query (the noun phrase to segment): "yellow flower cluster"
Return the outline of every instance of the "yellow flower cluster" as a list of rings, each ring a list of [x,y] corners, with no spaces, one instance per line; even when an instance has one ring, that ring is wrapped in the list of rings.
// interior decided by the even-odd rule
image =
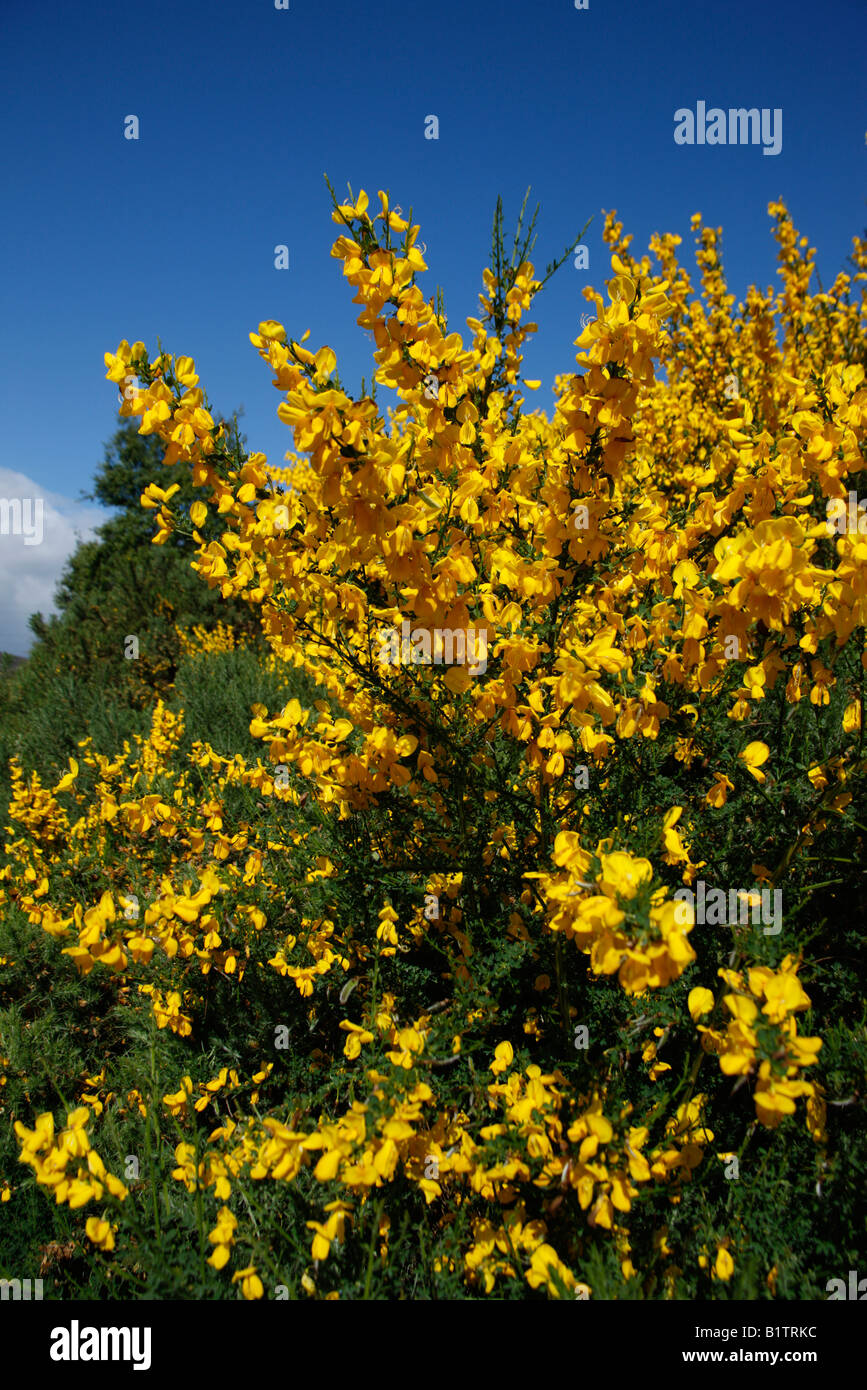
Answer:
[[[722,1002],[730,1017],[725,1030],[698,1024],[704,1050],[718,1054],[721,1071],[727,1075],[749,1076],[758,1070],[754,1097],[757,1119],[768,1128],[776,1128],[784,1117],[795,1112],[797,1097],[809,1097],[814,1102],[808,1109],[808,1129],[821,1134],[825,1107],[816,1084],[799,1078],[799,1070],[816,1063],[822,1044],[821,1038],[799,1036],[793,1014],[810,1008],[810,1001],[796,975],[801,961],[790,955],[785,957],[778,972],[758,965],[744,973],[725,968],[718,972],[732,992],[723,995]],[[716,1004],[710,991],[699,987],[690,992],[688,1005],[694,1021],[710,1012]]]
[[[91,1145],[86,1128],[91,1116],[87,1107],[79,1107],[67,1115],[66,1126],[59,1133],[55,1133],[54,1119],[50,1112],[39,1115],[33,1130],[28,1130],[19,1120],[14,1123],[21,1145],[20,1161],[33,1169],[37,1182],[51,1189],[57,1205],[67,1203],[72,1210],[82,1207],[92,1200],[99,1201],[105,1192],[121,1201],[128,1196],[126,1185],[108,1171],[98,1153]]]
[[[233,629],[220,621],[211,631],[197,623],[188,631],[180,628],[176,629],[181,648],[185,655],[190,656],[206,653],[216,653],[236,650],[242,643]]]
[[[654,876],[651,862],[622,852],[607,853],[600,844],[595,855],[599,866],[590,885],[583,878],[591,871],[592,855],[581,848],[577,832],[562,832],[556,837],[552,858],[555,865],[566,871],[558,875],[531,873],[525,877],[538,880],[545,903],[554,909],[547,923],[552,931],[562,931],[589,959],[594,974],[615,975],[627,994],[640,994],[649,988],[660,988],[680,976],[696,955],[687,938],[693,924],[679,921],[678,903],[662,890],[641,893]]]
[[[310,1037],[309,1070],[329,1066],[328,1099],[297,1109],[274,1062],[194,1068],[185,1058],[138,1115],[193,1126],[212,1103],[220,1119],[205,1145],[176,1144],[174,1180],[211,1202],[210,1265],[220,1271],[247,1245],[243,1219],[226,1205],[243,1185],[292,1182],[315,1195],[309,1255],[323,1265],[372,1221],[383,1262],[395,1233],[383,1191],[420,1194],[439,1232],[459,1223],[466,1245],[439,1262],[488,1294],[505,1277],[554,1296],[585,1296],[583,1242],[604,1231],[630,1279],[638,1236],[623,1223],[638,1199],[677,1204],[705,1159],[710,1086],[695,1090],[703,1057],[717,1055],[723,1076],[751,1080],[757,1121],[773,1130],[805,1099],[809,1134],[824,1137],[822,1086],[801,1076],[819,1058],[820,1038],[799,1037],[793,1015],[810,1007],[796,957],[740,932],[714,937],[675,900],[672,880],[689,885],[722,848],[789,775],[811,809],[779,821],[750,859],[750,883],[785,884],[794,862],[844,816],[861,784],[867,536],[829,531],[825,516],[866,467],[867,393],[863,355],[867,242],[855,239],[854,273],[811,295],[812,257],[781,204],[771,204],[782,282],[779,292],[751,290],[736,312],[722,272],[718,232],[695,219],[701,297],[677,258],[678,236],[653,237],[650,256],[636,257],[613,212],[604,224],[612,275],[576,341],[578,371],[557,377],[553,411],[524,410],[523,347],[537,326],[526,318],[542,283],[529,259],[484,271],[480,307],[465,339],[415,281],[426,268],[415,227],[381,193],[375,216],[365,193],[333,211],[340,231],[331,249],[374,344],[375,382],[398,395],[386,421],[371,395],[355,399],[338,384],[336,352],[267,319],[250,336],[276,387],[293,448],[279,466],[234,444],[210,412],[193,360],[122,341],[105,359],[109,381],[140,380],[120,410],[164,443],[166,464],[185,463],[201,496],[190,508],[198,576],[213,589],[256,606],[271,652],[268,676],[295,667],[316,685],[318,698],[252,705],[249,729],[262,757],[228,756],[201,740],[185,747],[183,715],[157,703],[150,731],[108,758],[86,739],[53,790],[15,764],[0,902],[52,937],[80,973],[148,1006],[163,1046],[193,1050],[212,995],[224,985],[240,1000],[264,978]],[[50,1115],[18,1133],[36,1175],[78,1205],[112,1187],[83,1134],[83,1108],[56,1145]],[[627,1013],[641,1080],[653,1082],[654,1103],[623,1103],[614,1038],[589,1078],[570,1043],[578,995]],[[833,706],[837,726],[802,768],[770,729],[800,707],[820,722]],[[163,545],[179,524],[175,485],[143,492]],[[678,1036],[696,1046],[691,1019],[702,1041],[682,1083],[658,1054]],[[234,634],[196,630],[182,637],[189,658],[234,650]],[[730,1281],[735,1260],[718,1232],[700,1254],[709,1277]],[[532,984],[534,1007],[513,1010],[496,991],[511,972]],[[264,1296],[258,1257],[232,1274],[246,1299]],[[358,833],[371,841],[349,872],[333,845]],[[679,780],[676,798],[644,772],[654,753]],[[486,662],[474,664],[441,634],[473,636]],[[412,632],[399,660],[382,660],[383,634]],[[693,983],[725,962],[721,997]],[[634,789],[642,810],[607,799],[616,782]],[[425,1003],[432,958],[446,999]],[[674,1259],[665,1225],[653,1237],[659,1260]],[[87,1233],[109,1251],[114,1229],[99,1221]],[[92,1165],[67,1180],[70,1158]]]

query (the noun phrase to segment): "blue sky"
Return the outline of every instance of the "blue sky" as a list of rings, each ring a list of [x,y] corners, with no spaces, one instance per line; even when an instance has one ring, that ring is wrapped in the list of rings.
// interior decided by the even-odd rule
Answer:
[[[678,232],[692,270],[691,213],[724,228],[723,254],[731,291],[775,282],[776,261],[766,204],[780,195],[818,253],[818,272],[830,283],[865,225],[864,0],[733,1],[723,4],[591,0],[586,12],[569,0],[476,0],[429,5],[290,2],[280,11],[271,0],[153,0],[146,8],[1,0],[0,7],[0,105],[7,212],[0,226],[3,273],[0,367],[3,413],[0,495],[45,497],[45,533],[41,546],[0,534],[0,649],[27,652],[26,613],[47,608],[66,554],[104,514],[79,502],[115,426],[116,393],[104,377],[103,353],[125,338],[193,356],[216,410],[244,407],[248,443],[279,463],[292,438],[275,414],[280,399],[247,334],[264,318],[278,318],[295,338],[310,328],[309,347],[332,346],[346,387],[371,377],[370,339],[354,323],[358,310],[329,251],[336,234],[323,172],[339,192],[383,189],[420,224],[429,270],[419,281],[427,296],[442,285],[452,330],[476,313],[497,195],[502,193],[507,231],[513,228],[527,186],[540,208],[533,259],[538,273],[570,243],[590,216],[588,273],[566,263],[536,302],[539,333],[525,355],[525,374],[544,380],[532,403],[550,411],[554,374],[573,370],[584,284],[599,286],[611,270],[601,240],[602,210],[616,208],[640,254],[653,232]],[[677,146],[673,112],[701,100],[709,106],[783,109],[781,153],[764,156],[761,146]],[[274,246],[289,246],[289,270],[274,269]],[[139,117],[139,140],[124,139],[124,117]],[[424,139],[425,117],[439,118],[439,140]]]

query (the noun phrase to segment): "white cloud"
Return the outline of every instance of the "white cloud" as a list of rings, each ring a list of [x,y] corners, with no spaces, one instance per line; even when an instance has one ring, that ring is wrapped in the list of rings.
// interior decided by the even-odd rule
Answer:
[[[0,466],[0,636],[0,650],[21,656],[27,656],[34,639],[28,625],[29,615],[40,610],[45,618],[54,610],[54,593],[65,562],[75,549],[79,540],[91,540],[97,527],[112,514],[104,508],[48,491],[25,475]],[[20,508],[14,505],[16,498],[21,502]]]

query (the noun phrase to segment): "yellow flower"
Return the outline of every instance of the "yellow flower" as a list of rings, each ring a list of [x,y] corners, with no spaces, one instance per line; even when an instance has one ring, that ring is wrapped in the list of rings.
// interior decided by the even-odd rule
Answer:
[[[647,859],[637,858],[621,851],[602,856],[602,867],[600,885],[603,892],[610,896],[629,899],[633,898],[641,884],[650,880],[653,874],[652,866]],[[668,814],[676,819],[679,808]]]
[[[729,790],[733,790],[734,784],[726,775],[719,772],[715,774],[716,780],[708,792],[705,799],[708,806],[715,808],[720,808],[725,804]]]
[[[844,730],[849,733],[856,733],[860,731],[861,727],[861,703],[857,700],[850,703],[846,708],[843,715],[842,724]]]
[[[506,1070],[512,1065],[514,1054],[512,1045],[508,1042],[502,1042],[495,1048],[495,1059],[490,1065],[489,1069],[496,1075],[501,1073]]]
[[[394,946],[398,945],[398,937],[395,925],[398,919],[396,914],[390,904],[386,904],[378,913],[379,924],[376,933],[378,939],[387,941],[389,945]]]
[[[256,1267],[251,1265],[244,1269],[235,1272],[232,1277],[233,1285],[241,1280],[243,1297],[247,1300],[253,1300],[262,1298],[264,1294],[264,1287],[256,1271]]]
[[[353,1060],[359,1056],[363,1045],[374,1041],[374,1035],[364,1028],[347,1020],[343,1020],[339,1025],[340,1029],[347,1031],[349,1035],[346,1040],[344,1047],[344,1054],[348,1059]]]
[[[712,1010],[714,1005],[714,996],[708,988],[696,987],[690,991],[687,1001],[687,1007],[693,1022]]]
[[[781,1022],[789,1013],[808,1009],[811,1002],[794,973],[782,972],[768,980],[764,987],[765,1003],[762,1010],[773,1022]],[[752,977],[750,983],[752,989]]]
[[[405,1028],[398,1032],[396,1040],[398,1045],[397,1049],[389,1051],[385,1054],[393,1064],[407,1070],[412,1068],[414,1054],[424,1051],[424,1039],[416,1028]]]
[[[70,771],[63,776],[55,788],[53,794],[67,789],[71,786],[78,776],[79,766],[75,759],[70,756],[69,763]]]
[[[674,828],[681,816],[683,808],[675,805],[666,815],[663,824],[663,843],[666,852],[663,857],[665,861],[670,864],[684,863],[689,865],[690,861],[688,852],[681,839],[678,831]]]
[[[342,1243],[345,1237],[345,1223],[351,1209],[339,1200],[327,1205],[326,1209],[332,1213],[325,1224],[312,1221],[306,1222],[307,1227],[315,1232],[311,1248],[312,1258],[319,1261],[327,1259],[334,1241]]]
[[[724,1281],[729,1280],[734,1270],[734,1263],[732,1258],[728,1251],[724,1246],[720,1245],[717,1250],[717,1254],[714,1267],[714,1276]]]
[[[763,742],[757,741],[751,743],[738,755],[752,776],[759,782],[764,782],[766,778],[764,773],[760,771],[761,766],[767,761],[770,753],[769,747]]]
[[[185,1113],[192,1090],[192,1082],[190,1076],[186,1075],[182,1079],[181,1086],[177,1093],[164,1095],[163,1103],[173,1116],[178,1116]]]
[[[234,1232],[238,1223],[231,1210],[224,1206],[219,1213],[217,1224],[209,1234],[208,1240],[215,1245],[215,1250],[207,1261],[217,1270],[222,1269],[229,1260],[234,1237]]]
[[[539,1244],[533,1251],[529,1268],[524,1276],[532,1288],[546,1287],[551,1297],[557,1298],[561,1297],[552,1276],[554,1270],[570,1290],[574,1290],[577,1281],[573,1273],[562,1263],[553,1247],[547,1244]]]
[[[114,1232],[118,1227],[113,1228],[109,1222],[92,1216],[86,1221],[85,1230],[88,1239],[105,1252],[109,1252],[115,1248]]]

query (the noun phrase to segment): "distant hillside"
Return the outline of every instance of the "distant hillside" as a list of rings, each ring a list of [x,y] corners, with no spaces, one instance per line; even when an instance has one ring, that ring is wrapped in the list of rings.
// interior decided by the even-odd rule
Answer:
[[[11,673],[27,662],[28,658],[19,657],[5,652],[0,652],[0,675]]]

